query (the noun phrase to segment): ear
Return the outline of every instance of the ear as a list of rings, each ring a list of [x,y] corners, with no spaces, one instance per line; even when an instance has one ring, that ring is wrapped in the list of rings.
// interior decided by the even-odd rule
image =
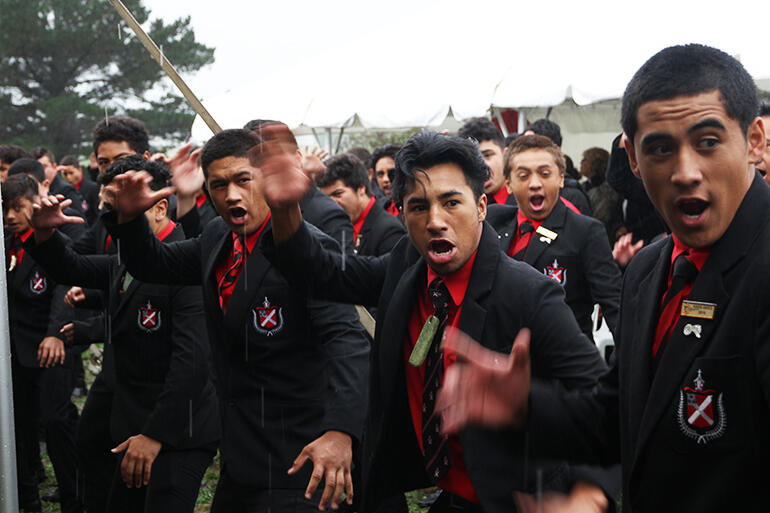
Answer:
[[[633,145],[629,138],[624,133],[621,138],[621,142],[624,144],[628,157],[630,167],[633,173],[636,177],[641,179],[641,175],[638,166],[638,161],[635,154],[635,150]]]
[[[145,151],[142,155],[143,159],[149,161],[151,157],[151,155],[149,151]]]
[[[153,207],[155,210],[155,216],[158,221],[166,217],[168,209],[168,201],[165,197],[156,203]]]
[[[559,187],[562,188],[564,187],[564,184],[565,172],[560,170],[560,182]]]
[[[761,162],[767,142],[766,137],[766,130],[769,128],[764,126],[764,120],[760,117],[756,117],[749,126],[748,129],[746,139],[747,141],[749,162],[752,163]]]
[[[487,213],[487,202],[488,202],[486,194],[482,193],[479,198],[477,206],[479,222],[483,222],[485,220]]]

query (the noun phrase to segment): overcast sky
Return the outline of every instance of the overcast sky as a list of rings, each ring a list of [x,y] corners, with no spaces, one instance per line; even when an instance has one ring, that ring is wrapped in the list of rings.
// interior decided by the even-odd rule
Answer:
[[[410,96],[440,98],[470,113],[489,106],[496,85],[503,77],[534,89],[558,82],[571,83],[599,92],[621,91],[635,70],[649,57],[664,46],[695,41],[716,46],[738,57],[756,78],[770,77],[769,35],[770,3],[762,0],[712,1],[648,0],[644,2],[601,1],[556,1],[476,0],[431,2],[416,0],[340,1],[145,0],[153,15],[169,19],[189,14],[198,40],[216,48],[216,62],[188,79],[193,90],[204,99],[222,95],[227,90],[249,87],[261,101],[281,102],[301,91],[328,91],[369,102],[373,97],[396,103]]]

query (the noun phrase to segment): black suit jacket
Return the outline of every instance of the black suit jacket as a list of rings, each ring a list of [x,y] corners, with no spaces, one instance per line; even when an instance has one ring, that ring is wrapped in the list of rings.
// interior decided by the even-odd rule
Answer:
[[[305,489],[312,469],[307,464],[298,475],[289,476],[285,473],[303,447],[328,430],[341,430],[360,441],[365,405],[362,395],[366,385],[368,356],[368,344],[354,309],[348,306],[308,301],[291,290],[277,269],[263,257],[261,247],[270,232],[269,225],[247,260],[235,286],[225,315],[220,306],[215,270],[218,261],[231,250],[232,233],[221,218],[210,222],[199,237],[169,244],[160,243],[151,235],[145,217],[141,216],[129,223],[117,225],[113,213],[103,216],[110,231],[121,243],[121,256],[130,272],[143,281],[203,286],[205,314],[213,357],[222,423],[221,451],[226,471],[238,483],[259,488]]]
[[[533,235],[523,260],[545,275],[549,275],[564,287],[567,303],[572,310],[581,329],[588,337],[592,339],[592,324],[591,317],[594,303],[599,303],[610,330],[614,331],[617,324],[622,274],[613,259],[603,226],[598,220],[576,213],[564,205],[561,201],[557,201],[551,213],[541,225],[557,234],[556,239],[552,240],[537,233]],[[501,249],[506,252],[518,229],[517,218],[518,208],[505,205],[491,205],[488,209],[487,221],[494,227],[500,237]]]
[[[303,218],[308,222],[337,241],[347,254],[353,254],[355,247],[355,243],[353,235],[353,225],[347,213],[333,200],[316,187],[312,187],[300,203]]]
[[[661,297],[665,289],[673,244],[670,237],[649,246],[636,255],[625,272],[615,363],[594,393],[566,395],[542,385],[533,386],[531,397],[531,420],[539,449],[586,460],[622,461],[623,471],[623,512],[671,511],[704,513],[728,511],[754,512],[766,511],[770,493],[766,484],[767,462],[770,457],[770,326],[767,270],[770,266],[770,226],[765,222],[770,214],[770,190],[758,174],[728,229],[716,244],[696,280],[688,300],[715,304],[713,319],[682,316],[674,328],[654,377],[650,373],[651,350]]]
[[[58,323],[59,312],[72,311],[62,301],[67,289],[56,282],[26,250],[20,263],[16,262],[12,270],[8,270],[10,266],[9,250],[14,235],[5,228],[6,280],[8,303],[9,326],[10,330],[12,353],[22,367],[39,368],[37,357],[38,346],[45,337],[51,336],[64,340],[63,336],[58,332],[62,325]],[[69,351],[65,358],[65,365],[69,365],[70,357]]]
[[[132,280],[126,290],[121,292],[126,268],[118,262],[117,256],[100,255],[82,256],[68,248],[58,234],[41,245],[29,245],[28,249],[52,275],[64,283],[81,285],[102,289],[109,299],[107,309],[109,324],[103,339],[108,339],[104,365],[105,377],[114,393],[111,422],[111,433],[116,443],[140,433],[162,442],[164,447],[179,448],[199,447],[219,440],[219,421],[214,389],[210,376],[210,353],[207,341],[200,288],[150,284]],[[180,226],[165,239],[169,242],[185,238]],[[94,323],[97,328],[105,324]]]
[[[339,257],[323,248],[306,223],[295,235],[268,255],[297,288],[316,297],[377,307],[377,323],[371,364],[370,407],[365,433],[363,456],[363,511],[372,511],[385,498],[404,491],[429,486],[409,409],[405,381],[403,348],[409,320],[418,293],[426,284],[427,266],[408,238],[404,237],[389,254],[379,258],[358,256],[348,257],[343,271]],[[539,378],[558,381],[568,387],[590,387],[606,368],[595,347],[582,334],[564,301],[562,288],[526,265],[508,258],[500,251],[497,235],[486,223],[462,307],[459,327],[485,346],[501,352],[510,352],[515,336],[522,327],[529,326],[534,333],[531,347],[534,375]],[[460,434],[465,462],[471,481],[486,511],[513,511],[512,490],[534,491],[535,471],[542,462],[521,463],[526,452],[526,435],[510,437],[503,433],[467,427]]]
[[[589,199],[581,187],[578,181],[571,177],[565,176],[564,179],[564,187],[560,189],[560,195],[572,203],[580,212],[583,215],[592,216],[592,211]]]
[[[49,187],[49,194],[54,195],[62,194],[67,199],[72,200],[71,208],[75,210],[80,217],[84,216],[83,205],[83,197],[79,191],[57,174]]]
[[[93,224],[97,220],[99,213],[98,209],[99,203],[99,185],[89,179],[84,177],[84,178],[80,185],[79,189],[77,189],[83,198],[83,202],[81,204],[82,210],[89,225]]]
[[[395,245],[406,233],[404,226],[400,221],[385,210],[380,199],[373,205],[362,226],[355,244],[356,253],[361,255],[380,256],[390,252]]]

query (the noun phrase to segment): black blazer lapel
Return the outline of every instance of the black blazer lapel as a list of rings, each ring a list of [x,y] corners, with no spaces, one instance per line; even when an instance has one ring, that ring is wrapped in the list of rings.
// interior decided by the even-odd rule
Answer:
[[[623,369],[628,371],[627,381],[629,404],[629,420],[628,425],[633,429],[642,430],[642,419],[645,414],[650,393],[651,367],[651,354],[654,335],[657,324],[659,305],[663,293],[665,289],[670,263],[671,252],[673,247],[673,242],[669,237],[660,253],[656,262],[645,278],[640,281],[636,295],[637,303],[627,306],[634,309],[633,321],[636,337],[628,344],[618,349],[629,354],[622,359],[631,363]],[[637,450],[640,446],[642,439],[638,437]],[[642,433],[644,437],[650,433]],[[651,429],[652,424],[645,429]]]
[[[204,294],[212,294],[216,304],[219,305],[218,297],[218,286],[216,277],[215,266],[225,251],[230,249],[231,231],[223,224],[223,228],[222,233],[217,236],[213,245],[207,256],[204,264],[203,277],[202,281],[203,285]],[[203,247],[204,251],[208,248]]]
[[[491,291],[494,282],[490,277],[496,276],[498,266],[501,253],[498,236],[495,231],[488,223],[484,223],[482,234],[463,303],[459,325],[459,329],[477,341],[482,341],[487,311],[480,303]]]
[[[377,348],[379,359],[379,369],[381,380],[382,399],[384,407],[383,411],[387,411],[393,396],[396,376],[404,374],[397,372],[398,368],[404,365],[403,360],[404,337],[407,336],[409,320],[413,310],[418,289],[427,279],[427,263],[421,257],[406,270],[394,290],[382,323],[378,323],[378,327],[382,326]]]
[[[26,251],[20,263],[17,262],[13,278],[13,285],[16,290],[20,290],[20,287],[24,286],[26,281],[30,278],[29,274],[34,266],[32,259]],[[25,286],[30,286],[28,282]]]
[[[535,232],[527,248],[524,261],[537,269],[536,264],[538,260],[543,253],[553,242],[550,238]],[[549,216],[543,222],[542,227],[559,234],[560,229],[564,226],[566,214],[566,208],[562,202],[557,199],[557,202]],[[542,268],[537,270],[543,272]]]

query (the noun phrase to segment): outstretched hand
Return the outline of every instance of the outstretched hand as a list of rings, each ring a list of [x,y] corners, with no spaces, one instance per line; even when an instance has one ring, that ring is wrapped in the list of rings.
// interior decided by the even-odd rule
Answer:
[[[180,148],[174,157],[165,161],[169,168],[172,176],[172,183],[176,189],[177,197],[194,197],[198,194],[202,187],[204,182],[204,176],[202,170],[198,165],[198,158],[202,150],[202,147],[190,152],[193,143],[187,143]]]
[[[259,132],[262,142],[254,148],[250,156],[253,165],[259,168],[261,173],[261,182],[263,195],[271,210],[278,210],[287,209],[297,204],[307,193],[313,185],[312,181],[303,170],[294,138],[286,124],[276,123],[262,125]]]
[[[643,239],[634,244],[632,243],[633,237],[633,233],[627,233],[618,239],[613,248],[613,259],[617,262],[620,267],[626,267],[630,261],[638,251],[642,249],[644,243]]]
[[[307,176],[314,178],[316,175],[325,171],[326,167],[323,162],[329,155],[329,151],[315,147],[311,150],[308,146],[305,146],[305,150],[302,154],[302,161],[301,165],[303,170]]]
[[[84,218],[77,216],[69,216],[64,214],[63,210],[73,202],[69,199],[64,199],[63,195],[57,195],[53,196],[45,196],[40,198],[39,202],[32,204],[32,215],[29,221],[35,232],[35,239],[37,243],[41,243],[48,239],[53,233],[55,229],[65,224],[81,224],[85,222]]]
[[[118,212],[118,223],[124,223],[132,220],[151,207],[160,200],[172,195],[174,191],[174,187],[168,187],[155,191],[149,187],[153,179],[151,175],[145,171],[128,171],[115,177],[103,190],[104,201]]]
[[[352,449],[351,437],[347,434],[339,431],[330,430],[314,441],[304,447],[289,470],[288,474],[296,474],[304,465],[309,458],[313,464],[313,471],[304,497],[310,499],[323,478],[325,482],[325,487],[319,505],[319,510],[324,511],[331,499],[331,509],[338,509],[345,491],[346,501],[351,506],[353,499],[353,485],[351,473]]]
[[[487,349],[459,330],[448,327],[443,343],[445,351],[456,352],[457,362],[447,369],[442,387],[437,398],[436,409],[442,416],[442,430],[448,434],[455,434],[466,424],[475,424],[495,428],[524,425],[527,415],[531,373],[529,353],[530,331],[525,327],[517,334],[510,356]]]

